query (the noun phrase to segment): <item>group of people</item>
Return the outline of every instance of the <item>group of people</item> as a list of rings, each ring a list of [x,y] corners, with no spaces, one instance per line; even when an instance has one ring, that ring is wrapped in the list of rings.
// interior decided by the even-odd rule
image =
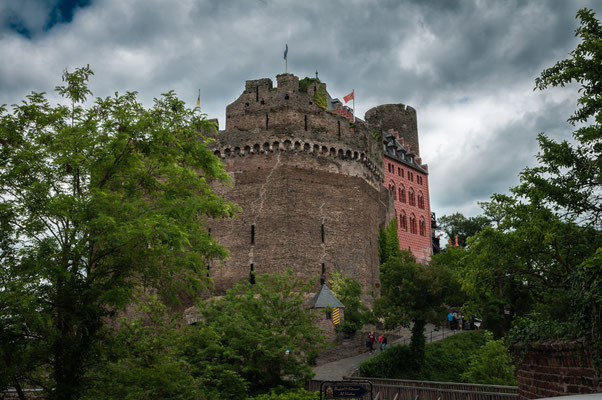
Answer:
[[[377,341],[375,334],[372,331],[368,334],[366,342],[366,347],[371,355],[373,352],[374,354],[375,350],[374,346]],[[378,336],[378,347],[381,352],[384,351],[387,345],[387,337],[382,334]]]
[[[463,315],[455,310],[454,312],[450,311],[447,317],[448,319],[450,330],[462,330],[463,320]]]

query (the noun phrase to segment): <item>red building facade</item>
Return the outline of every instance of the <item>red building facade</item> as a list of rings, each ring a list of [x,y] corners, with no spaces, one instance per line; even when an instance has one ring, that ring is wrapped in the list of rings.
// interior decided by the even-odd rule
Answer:
[[[393,195],[397,220],[398,236],[400,248],[410,250],[418,261],[425,262],[429,260],[433,252],[430,202],[428,180],[428,170],[426,165],[422,165],[421,160],[404,141],[396,131],[383,132],[384,170],[385,176],[384,184],[391,191]]]

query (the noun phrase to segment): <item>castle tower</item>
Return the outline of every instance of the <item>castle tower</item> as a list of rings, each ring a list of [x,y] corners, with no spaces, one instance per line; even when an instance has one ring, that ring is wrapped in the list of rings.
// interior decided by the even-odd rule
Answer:
[[[406,146],[418,155],[420,154],[419,149],[418,131],[417,126],[416,110],[409,106],[402,104],[388,104],[375,107],[367,111],[365,115],[366,122],[373,128],[382,131],[388,131],[392,129],[398,132],[400,138],[403,138]]]
[[[223,161],[232,179],[232,187],[218,187],[217,192],[242,207],[242,212],[233,220],[216,220],[211,223],[211,234],[230,251],[230,258],[222,265],[210,265],[210,275],[219,294],[239,280],[253,280],[255,274],[279,272],[292,268],[297,277],[313,281],[317,291],[321,282],[327,282],[332,272],[341,272],[358,279],[366,295],[379,289],[378,231],[393,214],[394,210],[390,194],[383,185],[384,180],[382,144],[360,120],[353,127],[345,117],[328,111],[328,97],[325,84],[316,79],[301,79],[291,74],[277,76],[277,88],[270,79],[247,80],[244,92],[226,108],[226,130],[220,132],[216,140],[214,151]]]

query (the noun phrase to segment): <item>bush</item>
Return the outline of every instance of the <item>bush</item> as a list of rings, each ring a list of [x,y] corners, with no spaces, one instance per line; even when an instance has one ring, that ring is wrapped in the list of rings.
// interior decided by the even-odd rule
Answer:
[[[394,345],[378,355],[360,364],[360,376],[399,379],[413,379],[435,381],[459,382],[468,365],[470,356],[478,351],[489,340],[488,331],[473,331],[454,335],[443,340],[426,345],[424,363],[418,372],[412,371],[411,353],[408,345]]]
[[[406,373],[406,362],[410,357],[410,349],[408,345],[390,345],[385,351],[374,357],[363,361],[360,365],[360,376],[365,377],[396,378],[402,376],[405,371]]]
[[[426,348],[425,361],[422,366],[419,379],[433,381],[460,382],[462,373],[466,370],[470,356],[476,353],[491,337],[489,332],[485,331],[471,331],[454,335],[440,341],[428,344]]]
[[[320,399],[320,392],[309,392],[302,389],[280,393],[272,392],[267,394],[263,394],[249,399],[250,400],[316,400]]]
[[[502,340],[491,340],[481,347],[476,353],[471,356],[467,370],[461,376],[465,382],[500,385],[516,385],[516,380],[513,362],[507,347]]]

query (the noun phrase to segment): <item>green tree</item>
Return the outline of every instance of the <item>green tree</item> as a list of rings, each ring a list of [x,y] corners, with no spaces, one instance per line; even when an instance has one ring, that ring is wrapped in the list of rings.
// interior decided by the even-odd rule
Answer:
[[[329,282],[333,292],[345,307],[344,322],[336,327],[347,333],[353,333],[360,329],[366,323],[374,319],[372,312],[361,302],[362,292],[361,285],[354,279],[346,275],[344,276],[340,273],[332,273]]]
[[[473,236],[491,224],[490,220],[485,216],[481,215],[474,217],[466,217],[460,213],[455,213],[449,216],[445,215],[440,217],[438,221],[439,226],[438,229],[444,232],[451,241],[454,246],[455,244],[455,237],[458,236],[458,245],[464,248],[467,244],[467,239]]]
[[[169,313],[165,305],[154,296],[140,296],[141,300],[132,311],[134,316],[122,319],[113,336],[109,337],[102,343],[107,349],[103,354],[102,362],[97,363],[88,373],[85,378],[87,385],[83,398],[87,400],[104,399],[139,399],[143,398],[192,400],[201,398],[222,399],[246,399],[248,383],[228,364],[221,364],[215,361],[223,350],[218,333],[210,329],[199,330],[184,324],[181,313]]]
[[[412,334],[410,346],[412,357],[410,361],[413,365],[413,369],[419,370],[424,357],[424,348],[425,344],[424,329],[428,321],[439,322],[439,318],[443,310],[442,305],[444,296],[439,271],[431,265],[418,264],[409,251],[400,251],[400,256],[390,257],[381,267],[380,279],[381,283],[381,297],[375,300],[375,315],[384,318],[385,328],[391,329],[400,325],[407,327],[412,326]]]
[[[516,196],[521,196],[534,205],[547,207],[576,234],[587,233],[588,239],[595,238],[589,243],[581,244],[578,249],[579,255],[571,260],[579,259],[579,263],[571,262],[571,268],[567,269],[565,285],[569,287],[564,297],[572,300],[564,303],[571,306],[570,316],[580,336],[588,340],[595,353],[595,362],[602,365],[602,311],[600,305],[600,283],[596,276],[600,271],[602,196],[602,88],[600,81],[602,66],[602,26],[591,9],[582,9],[576,14],[581,23],[574,35],[581,39],[575,50],[571,51],[570,58],[560,61],[550,68],[546,69],[536,81],[536,88],[541,90],[551,87],[564,86],[573,83],[579,86],[577,108],[567,121],[577,128],[572,134],[573,140],[557,142],[540,133],[538,138],[541,149],[537,157],[540,162],[538,167],[524,170],[521,176],[521,185],[513,190]],[[570,247],[565,250],[566,255],[574,253]]]
[[[602,314],[600,310],[600,285],[595,276],[599,269],[599,254],[602,247],[602,235],[600,231],[602,150],[602,88],[599,83],[602,66],[602,27],[591,10],[583,9],[576,14],[581,24],[575,34],[582,40],[569,58],[544,71],[536,81],[536,88],[542,90],[551,86],[564,86],[574,82],[580,86],[576,112],[568,119],[576,127],[572,141],[557,142],[540,133],[538,139],[541,148],[538,155],[539,167],[524,169],[519,186],[511,189],[511,195],[494,195],[490,202],[482,204],[486,216],[495,225],[485,229],[468,240],[469,247],[464,255],[455,261],[464,289],[470,298],[465,307],[484,316],[487,325],[498,337],[507,331],[511,318],[530,315],[541,321],[552,320],[559,326],[568,319],[573,329],[572,335],[588,338],[598,345],[602,342]],[[529,331],[540,331],[535,327]]]
[[[441,275],[441,279],[444,296],[443,302],[450,307],[462,307],[468,299],[467,295],[462,286],[461,275],[463,268],[463,261],[466,255],[467,251],[464,247],[452,247],[447,248],[443,252],[433,255],[431,262]]]
[[[251,394],[263,393],[279,387],[297,387],[313,377],[313,372],[308,362],[308,357],[324,345],[325,341],[320,331],[313,323],[313,316],[305,306],[304,295],[309,290],[309,285],[294,278],[292,271],[288,270],[284,274],[262,275],[257,276],[255,285],[245,281],[237,283],[223,298],[212,299],[198,304],[205,321],[198,325],[198,329],[210,329],[218,333],[224,351],[215,358],[214,362],[235,366],[234,370],[248,382]]]
[[[397,219],[392,219],[387,225],[385,229],[379,229],[378,244],[380,265],[384,264],[390,257],[395,257],[400,256],[399,239],[398,240]]]
[[[182,291],[195,292],[204,286],[206,259],[226,257],[226,252],[205,231],[206,218],[230,217],[236,208],[211,192],[210,183],[215,180],[229,182],[221,163],[206,146],[209,140],[203,133],[216,130],[197,110],[189,110],[171,91],[156,99],[153,108],[145,109],[131,92],[97,100],[89,107],[83,106],[91,93],[86,85],[92,71],[87,67],[64,73],[64,85],[55,89],[69,104],[50,106],[43,93],[32,93],[9,114],[5,106],[0,107],[0,256],[3,265],[0,274],[0,322],[3,347],[0,369],[0,383],[15,385],[32,385],[44,388],[48,399],[79,399],[82,388],[82,377],[99,353],[96,345],[103,335],[105,322],[132,300],[133,287],[141,283],[153,287],[167,300]]]
[[[600,84],[600,78],[602,62],[602,26],[591,9],[582,9],[576,14],[581,23],[575,34],[581,40],[576,49],[570,52],[570,58],[558,62],[554,66],[543,71],[540,77],[536,79],[536,88],[541,90],[551,87],[563,87],[572,83],[578,84],[580,97],[577,101],[577,108],[567,121],[578,128],[573,132],[573,142],[566,141],[557,142],[540,133],[538,139],[541,151],[538,155],[540,166],[526,169],[521,175],[522,184],[515,190],[519,194],[525,196],[533,203],[545,203],[557,211],[590,224],[599,224],[602,213],[602,196],[600,175],[602,177],[602,88]]]

